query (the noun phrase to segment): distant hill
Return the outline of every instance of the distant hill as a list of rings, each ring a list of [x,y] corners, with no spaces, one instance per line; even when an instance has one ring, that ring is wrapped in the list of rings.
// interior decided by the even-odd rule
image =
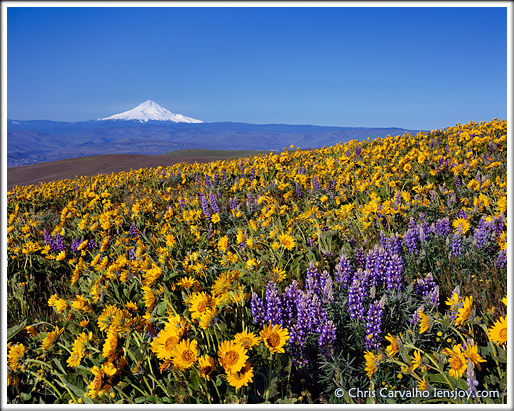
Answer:
[[[192,123],[151,120],[143,122],[136,120],[93,120],[78,122],[62,122],[43,120],[20,121],[7,120],[7,166],[12,167],[72,158],[109,154],[133,154],[160,155],[168,152],[187,149],[236,150],[280,150],[291,145],[304,149],[319,148],[349,141],[353,139],[362,140],[371,138],[400,135],[406,132],[414,134],[418,131],[399,128],[336,127],[325,126],[272,124],[256,124],[225,122],[207,123]]]
[[[9,190],[16,185],[21,186],[36,185],[42,182],[48,182],[56,180],[73,179],[77,177],[116,173],[144,168],[156,168],[160,166],[165,167],[181,162],[204,162],[254,156],[263,153],[267,155],[268,151],[228,151],[206,150],[182,150],[160,155],[103,155],[62,160],[7,168],[7,189]]]

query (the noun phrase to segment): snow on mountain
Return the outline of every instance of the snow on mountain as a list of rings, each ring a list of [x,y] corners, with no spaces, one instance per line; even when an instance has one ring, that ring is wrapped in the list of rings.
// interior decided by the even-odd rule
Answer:
[[[99,120],[137,120],[144,122],[151,120],[166,121],[171,121],[177,123],[203,123],[203,121],[184,116],[180,114],[175,114],[157,104],[151,100],[147,100],[136,107],[130,110],[104,118],[98,119]]]

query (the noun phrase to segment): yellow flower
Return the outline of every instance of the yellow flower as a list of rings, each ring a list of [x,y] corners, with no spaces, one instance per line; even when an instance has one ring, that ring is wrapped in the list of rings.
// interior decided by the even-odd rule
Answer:
[[[281,353],[285,352],[284,348],[283,348],[289,338],[288,329],[283,328],[279,325],[271,325],[264,326],[260,333],[261,338],[264,343],[271,353]]]
[[[207,355],[203,356],[198,358],[198,368],[202,377],[206,378],[208,382],[210,379],[210,374],[214,371],[215,367],[215,359]]]
[[[160,331],[158,336],[152,340],[150,347],[159,359],[170,359],[174,348],[179,342],[181,336],[179,332],[176,328],[172,326],[168,323],[163,330]]]
[[[494,324],[493,326],[489,328],[489,333],[488,331],[490,341],[497,345],[502,345],[507,343],[507,316],[499,318]]]
[[[211,220],[213,223],[217,223],[220,222],[220,218],[218,214],[216,213],[211,216]]]
[[[248,383],[252,382],[253,378],[253,367],[251,367],[249,362],[247,361],[243,367],[239,372],[232,373],[227,375],[227,380],[231,386],[235,387],[236,390],[244,386],[248,386]]]
[[[376,355],[371,352],[367,350],[364,355],[365,361],[365,370],[369,378],[371,379],[374,373],[375,373],[379,366],[383,358],[382,354],[380,354]]]
[[[447,299],[446,303],[449,307],[450,305],[450,310],[454,310],[454,307],[460,302],[460,298],[458,294],[457,293],[453,293],[452,297]]]
[[[456,232],[461,232],[459,233],[465,234],[469,229],[470,225],[468,220],[463,218],[456,218],[452,223],[453,227],[455,228]]]
[[[155,303],[155,297],[150,287],[146,286],[140,287],[143,292],[143,300],[145,305],[147,309],[147,311],[150,311],[153,307]]]
[[[66,254],[65,251],[62,251],[57,255],[56,260],[56,261],[60,261],[66,258]]]
[[[466,359],[462,353],[460,344],[456,344],[458,345],[454,345],[453,350],[446,348],[442,352],[450,357],[449,362],[450,367],[449,374],[450,376],[454,376],[456,378],[460,378],[467,369],[467,363]]]
[[[244,348],[248,349],[254,346],[259,343],[259,339],[253,332],[249,333],[246,331],[244,331],[239,333],[234,336],[234,342],[241,345]]]
[[[414,356],[411,361],[412,365],[412,371],[419,367],[422,372],[424,372],[425,371],[427,367],[425,363],[423,362],[420,351],[418,350],[414,352]]]
[[[27,333],[31,334],[34,338],[37,337],[38,334],[34,327],[31,325],[27,326],[26,325],[25,329],[27,332]]]
[[[385,338],[390,342],[390,344],[386,349],[386,353],[390,359],[391,358],[393,357],[398,353],[399,347],[398,340],[389,333]]]
[[[235,343],[232,341],[224,341],[220,344],[218,353],[219,361],[221,365],[225,370],[227,374],[235,373],[240,371],[248,359],[245,348],[240,345]]]
[[[111,356],[113,354],[117,347],[118,340],[117,327],[113,326],[114,327],[110,327],[107,331],[107,337],[104,343],[103,349],[102,353],[103,357],[107,358]]]
[[[286,276],[286,274],[285,270],[281,270],[275,267],[272,271],[271,274],[271,281],[276,282],[280,282],[284,280]]]
[[[213,305],[213,301],[210,295],[205,292],[200,292],[194,294],[188,302],[192,305],[188,310],[192,312],[191,317],[193,319],[200,319],[207,309]]]
[[[12,371],[13,370],[22,369],[21,360],[20,362],[21,359],[24,355],[26,349],[22,343],[17,343],[9,348],[8,355],[8,364]]]
[[[296,245],[295,241],[292,236],[285,234],[280,234],[278,237],[278,239],[284,248],[289,249],[287,250],[292,250],[295,246]]]
[[[424,313],[420,311],[419,310],[420,326],[420,334],[422,334],[428,330],[430,324],[429,317]]]
[[[227,249],[229,245],[228,238],[227,236],[222,236],[218,241],[218,247],[221,251],[225,252]]]
[[[464,352],[464,357],[472,361],[473,365],[478,367],[479,370],[481,370],[480,362],[484,362],[487,361],[483,359],[478,352],[478,347],[475,345],[470,344],[466,344],[466,348]]]
[[[186,369],[192,366],[197,360],[198,355],[197,346],[197,341],[195,340],[189,341],[191,340],[187,339],[175,345],[171,352],[173,362],[176,367],[182,370]]]
[[[459,327],[465,323],[471,313],[472,310],[473,296],[463,298],[463,302],[464,306],[463,307],[458,309],[458,313],[457,318],[454,324],[459,326]]]
[[[177,286],[181,286],[184,288],[188,289],[194,286],[198,281],[192,277],[183,277],[185,278],[181,278],[176,284]]]
[[[54,341],[64,330],[64,328],[60,329],[56,325],[54,331],[48,333],[48,334],[44,339],[42,342],[42,348],[43,350],[47,350],[51,346]]]
[[[413,167],[409,164],[411,163],[407,163],[403,166],[403,170],[408,173],[412,168]]]
[[[420,391],[424,391],[429,389],[429,387],[425,379],[425,376],[423,376],[421,380],[418,381],[417,385],[417,389]]]

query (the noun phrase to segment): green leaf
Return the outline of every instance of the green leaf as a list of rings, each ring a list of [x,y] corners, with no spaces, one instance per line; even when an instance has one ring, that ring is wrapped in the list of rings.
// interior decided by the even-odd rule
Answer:
[[[25,319],[21,324],[12,327],[7,330],[7,340],[9,340],[21,331],[25,327],[27,320]]]
[[[166,312],[167,306],[167,302],[165,301],[161,301],[157,306],[157,315],[160,316],[164,316]]]

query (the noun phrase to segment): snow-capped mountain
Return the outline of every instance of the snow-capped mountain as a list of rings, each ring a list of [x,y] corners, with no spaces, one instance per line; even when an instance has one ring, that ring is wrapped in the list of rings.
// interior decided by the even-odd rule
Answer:
[[[147,100],[136,107],[130,110],[104,118],[98,119],[99,120],[137,120],[144,122],[151,120],[164,121],[170,121],[176,123],[203,123],[203,121],[184,116],[180,114],[175,114],[157,104],[151,100]]]

